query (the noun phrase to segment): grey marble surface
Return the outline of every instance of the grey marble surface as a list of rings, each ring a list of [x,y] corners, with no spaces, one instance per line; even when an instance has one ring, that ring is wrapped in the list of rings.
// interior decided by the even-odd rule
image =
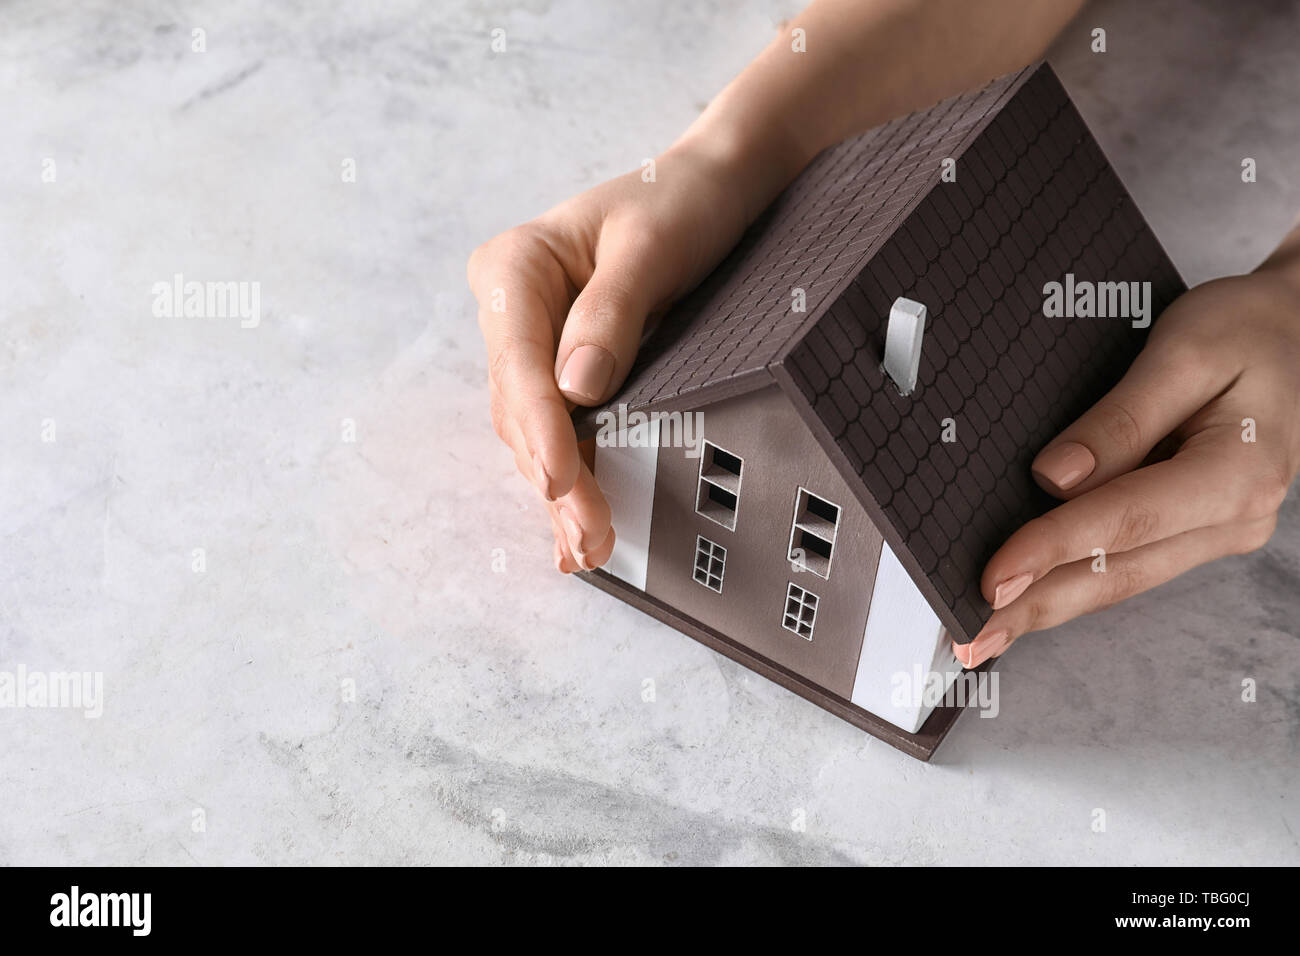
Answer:
[[[1124,605],[1021,642],[1003,663],[1001,716],[963,718],[933,764],[922,765],[551,567],[549,526],[487,425],[484,361],[463,276],[464,257],[477,242],[661,150],[797,5],[772,1],[681,3],[202,2],[41,0],[0,4],[0,669],[102,671],[104,716],[63,709],[0,709],[0,863],[1291,863],[1300,862],[1300,510],[1293,501],[1265,551],[1208,566]],[[1087,11],[1054,49],[1052,62],[1189,280],[1251,268],[1300,210],[1299,18],[1289,4],[1108,3]],[[151,287],[174,276],[261,282],[261,320],[155,317]],[[1110,31],[1105,59],[1086,51],[1093,24]],[[1239,163],[1256,157],[1259,183],[1241,184]],[[488,52],[494,27],[506,29],[508,53]],[[1258,681],[1258,702],[1240,701],[1244,677]],[[206,53],[190,52],[192,28],[206,30]],[[357,182],[342,183],[343,159],[356,160]]]

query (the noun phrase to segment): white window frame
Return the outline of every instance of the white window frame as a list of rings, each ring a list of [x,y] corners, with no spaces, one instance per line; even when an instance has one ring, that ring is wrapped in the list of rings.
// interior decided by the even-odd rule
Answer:
[[[692,570],[692,578],[696,583],[717,594],[722,594],[725,577],[727,548],[701,535],[697,535]],[[703,581],[697,576],[700,572],[699,561],[701,554],[706,554],[706,564]],[[719,573],[715,576],[712,572],[710,563],[715,557],[722,564]],[[716,576],[719,585],[714,587],[708,581]]]
[[[798,486],[794,502],[794,507],[786,559],[797,572],[810,572],[823,579],[828,579],[833,561],[838,535],[838,527],[843,514],[843,508],[825,496],[814,493],[804,486]],[[826,566],[823,572],[797,559],[795,555],[796,535],[802,531],[826,542],[830,547],[830,554],[826,559]],[[806,521],[801,521],[801,510],[805,510],[800,507],[802,501],[806,501],[805,496],[823,501],[836,509],[836,518],[832,526],[829,539],[815,526]],[[804,549],[805,559],[808,552]]]
[[[704,440],[697,477],[697,489],[695,509],[697,514],[730,531],[734,531],[737,524],[744,470],[744,458],[712,442]],[[728,523],[701,509],[704,502],[709,500],[706,489],[715,487],[734,496],[736,501],[735,508],[728,511],[732,521]],[[720,450],[740,462],[740,473],[734,476],[734,489],[729,486],[732,482],[730,477],[724,478],[719,475],[706,475],[706,464],[712,465],[712,450]],[[730,476],[730,472],[725,473]]]
[[[792,582],[788,582],[786,595],[782,605],[782,627],[811,643],[814,637],[817,614],[820,607],[820,596]],[[799,629],[804,623],[802,611],[806,608],[811,610],[811,617],[807,622],[808,632],[805,636]],[[796,601],[798,614],[792,616],[789,611],[790,601]],[[793,617],[795,623],[793,627],[789,622]],[[800,592],[797,598],[794,592]],[[812,598],[811,603],[806,598]]]

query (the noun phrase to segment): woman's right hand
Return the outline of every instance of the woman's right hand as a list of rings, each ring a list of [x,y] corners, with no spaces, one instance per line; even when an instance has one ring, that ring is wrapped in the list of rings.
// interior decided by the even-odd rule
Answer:
[[[647,168],[610,180],[563,203],[534,220],[494,237],[474,251],[468,263],[468,280],[479,304],[478,318],[488,349],[492,425],[512,450],[519,470],[542,493],[553,524],[556,567],[566,572],[597,567],[609,557],[614,541],[609,508],[580,454],[570,414],[573,405],[599,405],[616,392],[632,366],[646,321],[699,282],[727,253],[768,197],[748,196],[740,184],[759,180],[751,167],[742,171],[721,152],[679,143]]]

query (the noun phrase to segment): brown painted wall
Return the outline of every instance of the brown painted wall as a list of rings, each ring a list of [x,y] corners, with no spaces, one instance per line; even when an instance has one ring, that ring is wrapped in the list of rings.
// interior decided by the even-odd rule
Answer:
[[[699,461],[680,448],[660,448],[655,486],[646,587],[647,593],[844,698],[850,698],[861,647],[882,538],[781,392],[775,386],[708,406],[703,412],[703,438],[744,459],[743,476],[734,532],[695,513]],[[794,571],[786,556],[799,486],[840,506],[841,517],[828,579],[806,571]],[[791,582],[820,597],[812,642],[781,627],[787,584]],[[697,533],[728,550],[721,595],[695,582],[692,577]]]

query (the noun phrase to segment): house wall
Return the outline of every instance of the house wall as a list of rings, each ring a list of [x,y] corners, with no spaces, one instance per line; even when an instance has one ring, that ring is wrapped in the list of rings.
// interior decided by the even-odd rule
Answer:
[[[935,682],[945,691],[963,669],[954,656],[944,628],[930,605],[917,589],[887,543],[882,547],[864,639],[851,699],[854,704],[910,732],[918,731],[933,709],[933,702],[927,702],[926,688]],[[902,687],[906,692],[900,693],[899,675],[904,679]]]
[[[660,427],[657,419],[615,433],[616,443],[604,446],[597,445],[594,461],[594,476],[611,509],[611,522],[615,532],[615,546],[603,569],[607,572],[639,589],[645,590]]]
[[[687,456],[685,448],[660,446],[644,590],[704,624],[847,699],[851,697],[883,539],[781,392],[774,386],[708,406],[703,412],[703,438],[744,459],[734,531],[696,513],[700,458]],[[787,558],[797,493],[801,486],[842,508],[828,579],[792,567]],[[812,641],[781,627],[788,586],[791,582],[819,596]],[[727,549],[721,594],[693,580],[697,534]]]

